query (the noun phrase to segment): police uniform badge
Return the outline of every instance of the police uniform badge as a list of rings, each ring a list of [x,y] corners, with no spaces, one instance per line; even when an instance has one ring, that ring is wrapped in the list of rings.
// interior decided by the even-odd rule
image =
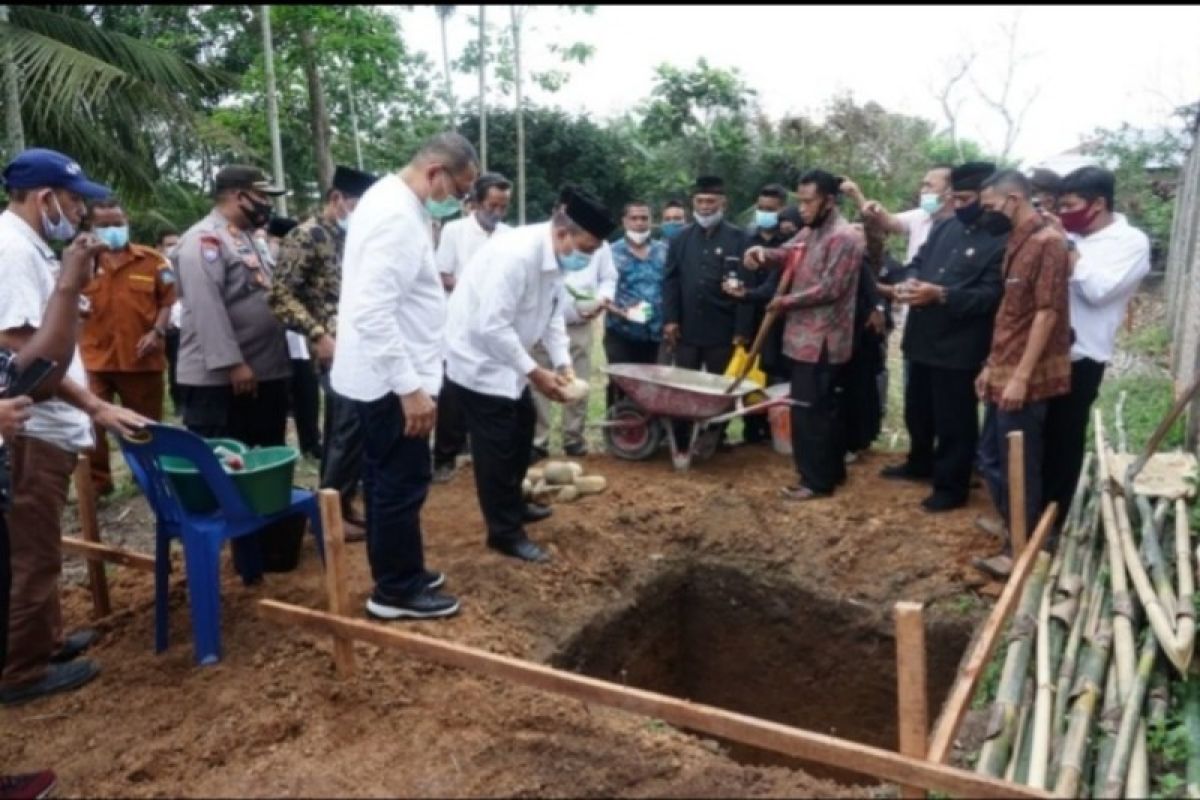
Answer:
[[[214,237],[202,237],[200,242],[202,259],[208,263],[214,263],[220,259],[220,244],[218,239]]]

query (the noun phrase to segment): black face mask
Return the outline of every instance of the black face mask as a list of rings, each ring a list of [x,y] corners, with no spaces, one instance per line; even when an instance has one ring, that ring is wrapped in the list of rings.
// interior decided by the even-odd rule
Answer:
[[[815,229],[820,228],[828,219],[832,211],[832,205],[826,204],[819,213],[815,215],[811,223],[808,223],[808,227]]]
[[[963,224],[967,226],[972,226],[979,220],[984,211],[980,203],[977,199],[969,205],[964,207],[955,209],[955,214],[958,220]]]
[[[988,233],[994,236],[1002,236],[1008,234],[1012,229],[1012,223],[1011,219],[998,210],[989,210],[982,213],[979,219],[979,226]]]
[[[273,213],[273,205],[269,202],[261,202],[256,200],[246,193],[242,193],[240,197],[249,200],[250,204],[249,208],[239,203],[239,208],[247,218],[252,228],[260,228],[266,226],[269,222]]]

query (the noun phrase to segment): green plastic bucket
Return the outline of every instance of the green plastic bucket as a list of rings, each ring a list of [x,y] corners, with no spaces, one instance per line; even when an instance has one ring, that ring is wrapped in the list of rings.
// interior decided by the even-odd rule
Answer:
[[[295,467],[299,454],[298,449],[288,446],[276,446],[249,450],[243,454],[245,465],[243,470],[229,473],[250,509],[257,514],[266,515],[282,512],[290,505]]]
[[[198,470],[191,461],[180,457],[162,456],[159,460],[160,465],[167,475],[184,509],[191,513],[208,513],[217,509],[218,504]],[[219,446],[238,454],[245,454],[248,449],[243,443],[232,439],[215,438],[204,440],[215,451]]]

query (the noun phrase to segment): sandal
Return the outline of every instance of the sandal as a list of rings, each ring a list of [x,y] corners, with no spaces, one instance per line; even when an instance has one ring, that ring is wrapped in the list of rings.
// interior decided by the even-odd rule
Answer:
[[[819,493],[802,484],[787,487],[780,489],[780,496],[789,500],[800,502],[828,497],[830,493]]]

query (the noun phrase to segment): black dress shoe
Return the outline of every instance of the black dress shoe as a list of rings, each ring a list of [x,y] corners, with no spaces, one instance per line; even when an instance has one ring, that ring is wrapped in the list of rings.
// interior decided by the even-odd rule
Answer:
[[[82,629],[65,637],[63,646],[51,656],[51,663],[63,663],[68,662],[76,658],[86,651],[99,637],[99,633],[93,629]]]
[[[552,508],[536,503],[530,502],[525,504],[522,517],[523,522],[528,523],[532,523],[544,520],[552,516],[553,512]]]
[[[932,475],[922,474],[915,471],[906,463],[903,463],[895,465],[889,466],[881,470],[880,476],[886,479],[893,480],[902,480],[916,482],[927,482],[932,479]]]
[[[966,498],[960,499],[945,493],[935,492],[921,502],[921,506],[927,511],[933,513],[945,512],[966,506]]]
[[[533,541],[527,538],[513,540],[489,540],[486,546],[504,555],[533,563],[543,563],[549,561],[549,555]]]
[[[549,457],[549,453],[547,449],[536,446],[531,446],[531,453],[529,462],[531,466]]]

